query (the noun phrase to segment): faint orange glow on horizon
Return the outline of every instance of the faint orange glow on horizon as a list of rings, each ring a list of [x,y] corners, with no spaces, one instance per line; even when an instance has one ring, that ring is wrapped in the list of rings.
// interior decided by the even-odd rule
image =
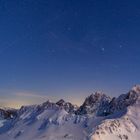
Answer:
[[[42,100],[37,99],[35,100],[30,100],[26,101],[24,98],[24,100],[20,99],[0,99],[0,106],[3,107],[8,107],[18,109],[22,106],[25,105],[29,105],[40,104],[46,101],[47,101],[47,99],[45,100],[46,99]],[[72,99],[70,100],[66,100],[66,102],[70,102],[74,104],[75,105],[76,105],[80,106],[81,104],[81,100],[79,99]],[[53,100],[52,101],[52,102],[56,102],[55,100],[57,99]],[[58,100],[59,100],[58,98],[57,102]]]
[[[8,100],[2,99],[0,101],[0,105],[1,107],[5,107],[16,108],[16,109],[22,107],[20,106],[27,104],[21,101],[14,100],[6,99]]]

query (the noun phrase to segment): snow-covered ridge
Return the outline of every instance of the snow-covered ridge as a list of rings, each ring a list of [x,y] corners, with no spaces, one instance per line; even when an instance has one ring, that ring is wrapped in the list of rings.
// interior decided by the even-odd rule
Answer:
[[[127,94],[123,94],[116,98],[117,97],[112,98],[102,93],[97,92],[94,94],[92,94],[86,98],[83,104],[79,107],[69,102],[67,102],[62,99],[55,103],[48,101],[39,105],[23,106],[18,110],[0,108],[0,140],[16,140],[14,139],[21,140],[66,140],[113,140],[139,140],[140,134],[140,122],[137,120],[140,120],[140,85],[135,85]]]

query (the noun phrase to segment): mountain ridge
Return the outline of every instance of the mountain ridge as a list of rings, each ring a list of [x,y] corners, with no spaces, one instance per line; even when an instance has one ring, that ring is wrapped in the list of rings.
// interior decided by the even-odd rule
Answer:
[[[41,104],[37,105],[23,106],[18,110],[10,109],[0,109],[0,139],[15,140],[15,139],[20,140],[33,140],[31,139],[38,140],[62,140],[62,139],[66,140],[70,139],[71,140],[107,140],[105,139],[111,140],[113,136],[115,139],[113,140],[127,140],[132,139],[132,135],[134,135],[133,140],[138,140],[140,132],[140,125],[137,121],[140,117],[140,86],[136,84],[127,94],[123,94],[118,97],[110,97],[102,93],[97,92],[88,96],[80,107],[72,104],[61,99],[55,103],[51,102],[49,100]]]

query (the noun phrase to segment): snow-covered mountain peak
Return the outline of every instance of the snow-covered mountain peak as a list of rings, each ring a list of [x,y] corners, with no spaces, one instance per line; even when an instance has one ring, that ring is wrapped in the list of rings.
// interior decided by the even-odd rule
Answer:
[[[65,100],[61,99],[57,102],[56,101],[56,105],[57,105],[61,108],[65,109],[65,111],[67,111],[69,113],[75,113],[75,112],[78,108],[78,106],[72,104],[72,103],[64,101]]]
[[[40,106],[45,107],[45,108],[52,107],[55,103],[54,104],[51,100],[47,100],[47,101],[41,104]]]
[[[140,94],[140,85],[136,85],[130,90],[132,91]]]
[[[102,113],[104,111],[104,107],[106,107],[109,103],[111,101],[111,97],[108,96],[102,93],[98,92],[94,93],[96,94],[92,94],[86,98],[82,106],[81,105],[77,112],[77,114],[83,115],[84,114],[94,114],[98,115]]]
[[[66,102],[62,99],[61,99],[57,102],[55,103],[60,106],[66,105],[65,104]]]
[[[103,100],[105,100],[112,99],[110,97],[100,92],[95,92],[95,94],[92,94],[85,99],[84,105],[89,105],[94,104]]]

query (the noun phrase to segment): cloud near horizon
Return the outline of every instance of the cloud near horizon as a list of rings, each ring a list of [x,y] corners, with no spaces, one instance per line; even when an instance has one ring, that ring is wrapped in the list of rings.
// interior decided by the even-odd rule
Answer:
[[[2,98],[1,96],[0,102],[0,106],[8,107],[19,108],[23,105],[25,105],[38,104],[43,102],[49,99],[47,95],[43,95],[31,92],[25,91],[10,91],[9,93],[9,90],[2,90],[0,91],[5,93],[5,94]]]

